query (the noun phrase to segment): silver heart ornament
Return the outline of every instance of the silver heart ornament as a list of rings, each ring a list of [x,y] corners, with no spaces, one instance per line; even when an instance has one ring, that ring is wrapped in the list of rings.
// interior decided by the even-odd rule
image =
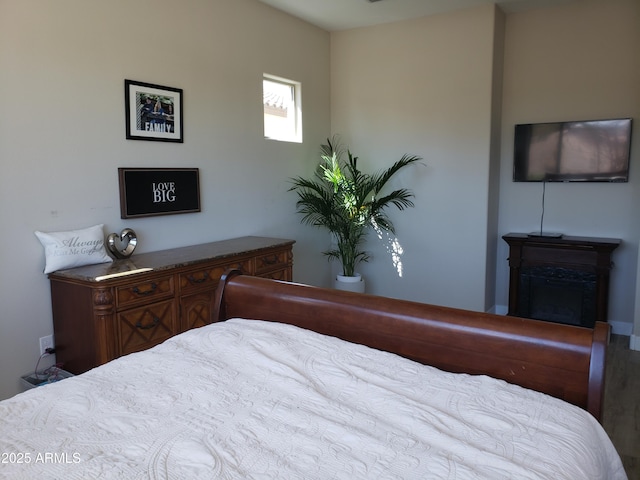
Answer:
[[[110,233],[107,237],[107,249],[113,254],[115,258],[125,259],[131,256],[137,245],[137,237],[135,231],[129,228],[125,228],[119,235],[116,233]]]

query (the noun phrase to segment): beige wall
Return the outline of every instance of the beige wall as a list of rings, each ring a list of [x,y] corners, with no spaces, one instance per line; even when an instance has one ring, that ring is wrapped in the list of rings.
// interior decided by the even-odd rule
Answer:
[[[391,256],[373,235],[368,244],[375,256],[371,262],[362,266],[371,293],[480,310],[491,308],[493,301],[487,306],[485,274],[494,264],[488,265],[489,236],[488,226],[491,220],[489,183],[491,146],[494,38],[497,16],[492,4],[483,7],[375,27],[333,33],[331,40],[331,131],[340,135],[360,158],[362,167],[372,171],[388,166],[406,152],[422,156],[426,166],[405,172],[395,185],[411,188],[416,192],[414,209],[392,213],[402,249],[403,275],[400,279],[394,268]],[[493,278],[489,287],[493,292]]]
[[[486,290],[485,295],[485,310],[495,311],[496,288],[497,252],[500,192],[499,188],[501,159],[502,98],[504,63],[504,38],[506,18],[504,14],[500,9],[495,9],[494,46],[492,81],[492,104],[491,131],[488,198],[489,203],[487,225],[487,269],[485,275]]]
[[[539,228],[542,185],[511,182],[514,123],[640,116],[639,7],[637,0],[591,0],[504,16],[489,6],[375,27],[333,33],[331,40],[331,132],[339,133],[358,155],[375,169],[387,165],[404,152],[423,155],[427,167],[409,172],[396,183],[416,190],[416,208],[395,216],[403,252],[404,276],[398,279],[389,254],[374,237],[368,243],[376,258],[362,267],[373,293],[480,310],[506,311],[508,288],[507,244],[500,237],[510,231],[527,232]],[[636,213],[640,188],[638,141],[633,145],[630,183],[624,184],[553,184],[547,186],[545,229],[575,235],[622,238],[624,244],[616,253],[611,285],[610,319],[616,333],[631,334],[635,314],[640,218]]]
[[[640,234],[640,217],[638,210],[640,194],[640,103],[640,4],[637,0],[587,0],[560,7],[507,16],[505,42],[501,185],[499,235],[512,231],[527,232],[539,229],[541,214],[542,183],[515,183],[511,181],[514,124],[520,123],[630,117],[635,119],[629,183],[620,184],[547,184],[545,198],[544,229],[573,235],[621,238],[624,243],[615,253],[611,280],[609,318],[616,332],[629,335],[632,331],[636,300],[636,280],[638,273],[638,249]],[[507,305],[508,270],[504,261],[508,254],[507,244],[500,240],[498,259],[497,304]]]
[[[0,0],[0,188],[0,219],[5,235],[0,250],[0,399],[18,391],[19,376],[34,368],[39,354],[38,338],[52,332],[49,284],[43,272],[44,256],[33,230],[68,230],[104,222],[106,233],[132,227],[139,235],[139,253],[245,235],[266,235],[296,239],[294,276],[297,281],[327,283],[328,267],[320,255],[317,233],[301,226],[295,215],[295,195],[288,191],[288,177],[310,173],[314,167],[318,145],[329,130],[329,34],[253,0],[151,0],[92,2],[81,0]],[[121,221],[119,211],[117,167],[147,167],[198,167],[200,171],[202,213]],[[123,95],[125,78],[184,89],[184,144],[125,140]],[[283,143],[263,140],[262,119],[262,73],[268,73],[300,81],[303,87],[304,144]]]

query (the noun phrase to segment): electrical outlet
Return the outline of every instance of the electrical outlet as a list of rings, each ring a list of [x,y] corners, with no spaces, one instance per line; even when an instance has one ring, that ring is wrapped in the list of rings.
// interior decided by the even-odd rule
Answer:
[[[46,349],[50,348],[54,348],[54,346],[53,335],[46,335],[48,336],[41,337],[39,340],[40,350],[40,354],[42,355],[46,353]]]

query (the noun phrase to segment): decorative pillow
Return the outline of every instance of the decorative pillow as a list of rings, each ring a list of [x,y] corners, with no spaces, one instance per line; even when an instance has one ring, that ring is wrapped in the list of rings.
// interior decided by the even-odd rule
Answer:
[[[38,231],[34,232],[44,248],[46,261],[44,270],[45,274],[58,270],[93,264],[104,263],[113,261],[106,251],[104,243],[103,223],[84,229],[62,232],[54,232],[46,233]]]

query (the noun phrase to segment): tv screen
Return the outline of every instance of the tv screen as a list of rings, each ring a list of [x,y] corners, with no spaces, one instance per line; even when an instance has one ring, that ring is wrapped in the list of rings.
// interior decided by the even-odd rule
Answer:
[[[631,135],[631,118],[620,119],[529,124],[515,125],[514,158],[513,180],[517,182],[533,182],[537,181],[558,182],[628,182]]]

